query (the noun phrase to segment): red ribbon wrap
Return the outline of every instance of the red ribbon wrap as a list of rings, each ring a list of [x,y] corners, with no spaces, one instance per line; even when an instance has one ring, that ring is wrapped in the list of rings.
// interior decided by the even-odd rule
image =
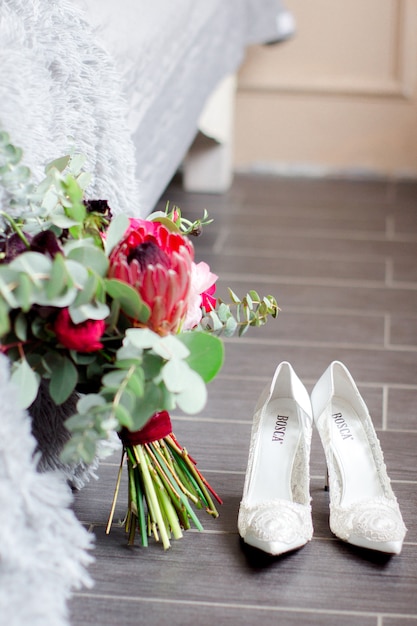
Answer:
[[[125,428],[123,428],[119,434],[119,436],[125,446],[130,446],[150,443],[157,440],[162,439],[167,436],[172,432],[172,427],[170,417],[168,411],[162,411],[154,414],[141,430],[132,432]]]

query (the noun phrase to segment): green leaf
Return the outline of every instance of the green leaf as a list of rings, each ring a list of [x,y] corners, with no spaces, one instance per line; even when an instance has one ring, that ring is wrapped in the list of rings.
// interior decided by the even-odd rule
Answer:
[[[18,273],[9,267],[5,266],[0,267],[0,291],[3,301],[9,305],[9,307],[13,309],[18,308],[19,304],[16,298],[13,293],[13,287],[17,284],[18,280]]]
[[[238,304],[240,303],[240,299],[230,287],[228,290],[230,299],[233,303]]]
[[[128,217],[124,214],[119,214],[112,220],[106,234],[105,249],[107,256],[109,256],[116,245],[120,242],[129,225],[129,221]]]
[[[4,300],[0,299],[0,337],[2,337],[8,333],[10,328],[9,308],[7,304]]]
[[[10,269],[27,274],[35,284],[39,285],[41,280],[45,280],[49,278],[52,264],[52,260],[45,255],[37,252],[29,251],[21,254],[14,259],[9,265]]]
[[[72,362],[67,358],[64,357],[57,360],[51,372],[51,377],[49,387],[49,392],[54,402],[59,405],[69,398],[69,397],[74,390],[78,380],[78,374],[77,369]]]
[[[90,268],[100,276],[104,277],[106,275],[108,268],[108,260],[103,250],[98,247],[87,245],[72,248],[67,254],[67,258],[77,262],[86,268]]]
[[[82,291],[79,291],[75,299],[73,304],[74,308],[82,306],[91,302],[94,298],[98,289],[99,279],[97,275],[90,272],[87,280]]]
[[[102,379],[102,384],[108,387],[119,387],[124,381],[126,377],[126,371],[122,370],[114,370],[105,374]]]
[[[105,406],[105,401],[103,397],[99,394],[88,394],[83,396],[78,400],[77,405],[77,412],[84,414],[88,414],[94,407],[101,406]]]
[[[154,413],[162,409],[163,394],[160,388],[152,383],[145,384],[145,392],[143,397],[136,398],[135,409],[133,414],[132,414],[134,430],[141,429]]]
[[[172,335],[168,335],[159,338],[155,342],[152,347],[153,351],[164,359],[168,360],[174,358],[179,359],[183,359],[189,356],[190,352],[184,344],[176,336]]]
[[[162,369],[162,378],[168,390],[173,393],[177,393],[182,392],[188,383],[187,379],[190,372],[193,372],[187,363],[179,359],[172,359],[166,363]]]
[[[15,320],[14,327],[14,331],[15,333],[17,338],[22,341],[26,341],[27,337],[27,320],[25,315],[24,315],[20,312],[17,316]]]
[[[139,350],[148,349],[152,349],[154,345],[161,338],[158,334],[147,328],[130,328],[126,330],[124,344],[127,348],[130,344]]]
[[[115,416],[120,425],[132,430],[132,429],[136,430],[137,428],[136,424],[131,412],[127,408],[121,404],[119,404],[114,407]]]
[[[56,226],[61,229],[68,229],[75,226],[79,223],[78,221],[69,217],[62,213],[55,212],[51,216],[51,222]]]
[[[144,393],[144,372],[142,367],[136,369],[129,377],[127,385],[130,390],[134,393],[136,397],[142,397]]]
[[[109,312],[109,307],[105,304],[97,302],[93,302],[77,307],[73,305],[70,306],[69,309],[70,316],[74,324],[78,324],[83,322],[87,320],[103,320],[108,316]]]
[[[11,378],[11,382],[16,385],[19,392],[17,396],[17,400],[22,408],[28,408],[34,401],[36,399],[40,382],[40,378],[38,374],[33,371],[24,357],[21,361],[13,364]]]
[[[78,175],[76,180],[77,180],[78,185],[84,190],[87,188],[91,181],[92,177],[90,173],[86,172],[82,172],[82,173]]]
[[[133,287],[116,279],[107,279],[105,282],[106,291],[110,297],[116,300],[120,303],[121,309],[130,317],[145,324],[148,319],[149,319],[150,311],[149,307],[143,302],[138,293]]]
[[[218,317],[222,323],[224,323],[230,318],[232,314],[231,315],[230,307],[226,304],[222,302],[219,306],[216,312],[217,312]]]
[[[179,227],[170,219],[164,216],[165,217],[158,217],[154,220],[164,225],[170,232],[178,233],[182,233]]]
[[[77,175],[80,173],[83,166],[86,160],[86,159],[85,155],[81,154],[76,154],[72,155],[70,160],[69,167],[72,174]]]
[[[216,311],[214,311],[214,310],[209,312],[209,313],[206,317],[211,320],[211,325],[214,332],[222,331],[223,325]]]
[[[209,333],[203,332],[186,332],[178,334],[177,338],[186,345],[190,352],[189,356],[186,360],[189,366],[196,372],[197,372],[206,383],[212,380],[218,373],[222,366],[224,358],[224,349],[223,342],[217,337]]]
[[[65,156],[61,157],[54,160],[48,163],[45,168],[45,172],[47,175],[50,171],[50,170],[54,168],[61,172],[66,168],[69,163],[71,158],[69,154]]]
[[[23,273],[19,273],[19,281],[14,293],[16,297],[20,304],[21,309],[26,312],[30,309],[32,301],[32,283],[29,277]]]
[[[224,335],[227,337],[232,337],[235,332],[237,327],[237,323],[235,319],[234,319],[232,315],[227,321],[224,328]]]
[[[207,399],[207,390],[203,380],[195,371],[191,370],[190,371],[187,377],[187,383],[182,392],[181,392],[176,396],[176,400],[179,407],[181,409],[186,413],[193,414],[200,412],[205,406]]]
[[[46,289],[46,293],[48,298],[52,299],[56,297],[61,295],[64,290],[67,283],[67,272],[64,258],[62,254],[57,254],[54,259],[52,265],[50,276]]]

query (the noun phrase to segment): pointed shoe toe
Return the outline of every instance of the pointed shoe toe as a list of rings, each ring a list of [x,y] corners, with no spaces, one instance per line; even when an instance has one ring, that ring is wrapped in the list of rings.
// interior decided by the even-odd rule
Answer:
[[[342,363],[334,360],[316,384],[311,395],[311,400],[314,420],[322,442],[326,457],[329,481],[330,511],[330,527],[333,533],[341,539],[354,545],[386,553],[400,554],[406,531],[399,507],[388,476],[382,450],[366,405],[350,373]]]
[[[353,545],[390,554],[400,554],[405,534],[405,529],[401,514],[397,503],[391,499],[385,498],[378,499],[355,503],[347,508],[331,506],[330,519],[330,524],[332,532],[344,540]]]
[[[312,419],[310,399],[306,390],[289,363],[283,362],[277,367],[271,385],[264,390],[259,399],[255,409],[243,495],[239,510],[238,521],[239,533],[245,543],[272,555],[278,555],[291,551],[304,545],[312,538],[313,531],[309,490],[309,461],[312,427]]]
[[[240,506],[238,526],[240,534],[245,543],[275,556],[300,548],[312,539],[313,531],[310,506],[281,500],[273,501],[250,507]]]

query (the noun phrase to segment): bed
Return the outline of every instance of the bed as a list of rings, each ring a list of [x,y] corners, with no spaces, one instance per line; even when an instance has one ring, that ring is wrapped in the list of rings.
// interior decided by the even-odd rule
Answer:
[[[0,57],[2,72],[0,87],[0,125],[6,127],[15,143],[23,148],[27,163],[40,179],[44,163],[73,149],[82,152],[87,158],[86,168],[95,175],[88,193],[92,196],[106,196],[115,210],[143,216],[151,211],[164,189],[183,160],[199,129],[225,150],[217,150],[217,161],[226,160],[223,170],[212,172],[214,191],[220,191],[230,183],[230,141],[233,124],[233,76],[244,58],[247,46],[256,43],[278,42],[291,35],[294,29],[293,19],[279,0],[151,0],[57,0],[3,0],[0,4]],[[190,187],[206,187],[188,158],[185,179]]]
[[[176,0],[172,2],[157,0],[146,3],[130,0],[76,0],[87,12],[90,22],[94,25],[97,38],[115,59],[117,68],[123,78],[124,93],[128,104],[128,118],[136,153],[136,174],[140,183],[142,199],[146,208],[152,208],[189,148],[198,128],[219,143],[227,142],[231,122],[225,118],[227,105],[233,105],[233,82],[226,78],[234,74],[244,58],[246,47],[251,44],[280,41],[293,31],[292,17],[278,0]],[[210,105],[219,108],[218,102],[224,102],[223,115],[221,111],[211,114],[203,109],[208,99],[216,88],[219,100],[211,98]]]

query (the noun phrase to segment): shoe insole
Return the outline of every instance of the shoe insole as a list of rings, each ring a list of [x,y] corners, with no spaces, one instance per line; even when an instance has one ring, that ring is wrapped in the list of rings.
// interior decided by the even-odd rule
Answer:
[[[262,502],[275,499],[293,500],[291,486],[291,478],[294,460],[300,437],[300,425],[298,415],[298,406],[293,399],[281,398],[270,401],[264,410],[259,429],[257,442],[254,453],[255,455],[251,481],[248,494],[251,503]]]
[[[351,405],[342,398],[334,397],[332,401],[331,440],[331,445],[341,477],[342,486],[341,505],[346,506],[359,501],[384,495],[382,490],[370,444],[361,420]]]

